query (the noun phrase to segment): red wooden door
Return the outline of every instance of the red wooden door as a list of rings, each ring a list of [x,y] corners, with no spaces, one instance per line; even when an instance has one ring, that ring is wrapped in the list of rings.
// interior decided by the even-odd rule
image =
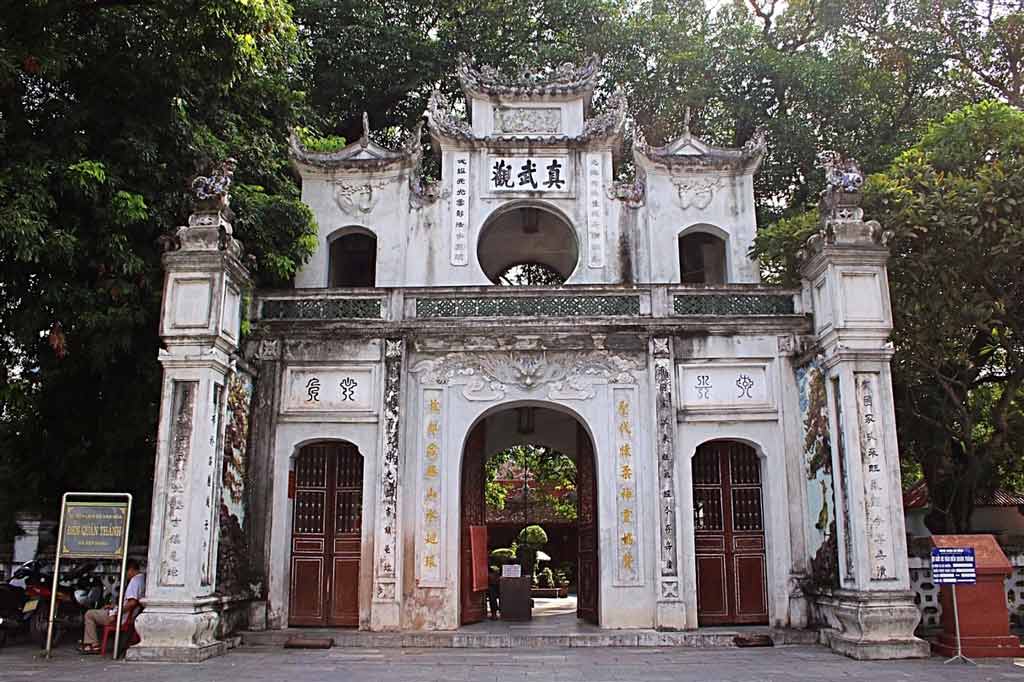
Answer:
[[[578,554],[577,617],[598,625],[599,575],[597,500],[597,490],[593,447],[588,434],[582,426],[577,425],[577,462],[578,538]]]
[[[766,566],[760,468],[758,457],[754,449],[739,443],[716,441],[700,446],[692,462],[695,535],[698,597],[698,622],[702,625],[767,623]]]
[[[486,514],[484,492],[485,470],[485,454],[483,450],[485,442],[485,422],[481,421],[473,430],[468,437],[464,452],[461,477],[460,567],[460,624],[468,624],[482,621],[486,615],[486,585],[483,591],[473,591],[473,558],[470,526],[486,526]]]
[[[358,591],[361,538],[362,486],[362,457],[353,445],[331,443],[304,447],[296,459],[293,520],[289,625],[357,627],[359,618]]]

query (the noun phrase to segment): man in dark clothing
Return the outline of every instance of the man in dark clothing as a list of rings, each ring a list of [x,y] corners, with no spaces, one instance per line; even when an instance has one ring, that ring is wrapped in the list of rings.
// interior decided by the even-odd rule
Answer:
[[[488,581],[487,598],[490,614],[490,619],[498,619],[499,605],[500,571],[496,566],[489,566]]]

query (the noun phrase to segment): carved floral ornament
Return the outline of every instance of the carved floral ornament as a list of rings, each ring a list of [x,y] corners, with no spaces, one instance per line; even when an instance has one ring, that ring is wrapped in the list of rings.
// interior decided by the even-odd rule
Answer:
[[[511,390],[530,392],[544,390],[549,399],[589,399],[595,395],[594,386],[600,383],[623,384],[636,384],[633,372],[644,368],[644,360],[640,357],[618,355],[608,351],[551,353],[540,351],[535,352],[487,353],[451,353],[435,359],[421,360],[412,367],[412,372],[419,375],[422,384],[462,386],[462,393],[467,400],[486,401],[501,399]]]
[[[721,177],[714,175],[706,175],[698,176],[674,174],[672,176],[672,182],[676,189],[681,208],[686,209],[693,207],[701,210],[707,208],[713,199],[715,190],[721,186]]]
[[[520,95],[562,92],[573,92],[593,88],[600,68],[600,58],[594,54],[580,67],[568,61],[551,69],[532,70],[525,66],[516,74],[507,74],[491,66],[473,67],[467,55],[461,55],[458,70],[458,76],[463,86],[469,89],[486,94],[516,94]]]
[[[380,198],[380,194],[376,190],[384,189],[388,183],[380,181],[376,182],[350,183],[343,181],[335,181],[333,185],[333,194],[335,202],[342,211],[349,214],[354,214],[358,212],[366,214],[373,210]]]

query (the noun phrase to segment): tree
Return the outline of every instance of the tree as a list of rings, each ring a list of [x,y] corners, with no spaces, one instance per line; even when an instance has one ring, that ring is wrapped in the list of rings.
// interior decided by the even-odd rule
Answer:
[[[286,282],[311,249],[315,225],[290,176],[285,141],[301,101],[285,81],[296,52],[296,30],[284,0],[259,0],[243,3],[220,0],[195,4],[63,0],[43,3],[6,1],[0,9],[0,397],[0,519],[7,523],[14,510],[38,508],[52,515],[64,490],[127,490],[137,494],[139,530],[147,529],[160,379],[157,330],[162,282],[158,240],[188,218],[190,180],[226,156],[238,158],[235,231],[255,259],[257,280],[269,284]]]
[[[1024,179],[1024,114],[1017,108],[991,100],[959,109],[932,126],[910,149],[898,156],[888,169],[871,177],[865,189],[865,211],[895,233],[889,274],[894,321],[894,380],[902,455],[919,464],[929,488],[933,510],[928,525],[936,532],[968,531],[976,493],[1020,480],[1024,442],[1024,254],[1024,202],[1018,195]],[[758,237],[754,253],[793,277],[791,257],[816,220],[811,213],[775,224]]]
[[[532,445],[516,445],[491,455],[485,464],[485,501],[488,508],[499,511],[505,509],[509,496],[521,489],[524,518],[524,524],[547,514],[572,522],[577,518],[576,499],[576,463],[571,457],[544,447]],[[515,488],[511,489],[506,485],[509,480],[516,481]]]

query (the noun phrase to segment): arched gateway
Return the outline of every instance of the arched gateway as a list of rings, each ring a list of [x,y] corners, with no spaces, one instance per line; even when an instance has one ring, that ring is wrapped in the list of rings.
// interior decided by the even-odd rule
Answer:
[[[531,404],[499,408],[475,423],[466,440],[461,469],[460,558],[460,624],[482,621],[486,614],[485,600],[486,580],[481,581],[481,575],[485,576],[490,553],[495,543],[493,535],[488,533],[488,512],[485,496],[488,457],[515,445],[542,446],[562,453],[574,462],[575,526],[567,536],[574,545],[567,553],[565,547],[559,548],[561,556],[573,555],[578,618],[598,624],[599,564],[596,463],[593,442],[584,425],[573,415],[552,407]],[[530,486],[529,472],[523,472],[523,486]],[[525,517],[523,523],[516,525],[516,530],[530,521]]]
[[[574,523],[547,523],[569,555],[552,559],[576,565],[580,615],[608,629],[679,631],[716,623],[767,623],[774,628],[820,626],[820,636],[836,649],[863,658],[926,655],[927,644],[912,635],[920,615],[911,597],[890,369],[892,316],[887,285],[885,231],[862,215],[856,163],[827,154],[821,230],[804,245],[800,289],[763,286],[749,250],[757,232],[754,178],[769,143],[759,132],[738,148],[712,147],[686,128],[678,138],[654,147],[628,119],[624,94],[594,95],[606,84],[597,59],[516,77],[462,63],[458,71],[464,104],[433,94],[425,117],[436,164],[424,164],[421,129],[395,150],[373,142],[369,130],[339,151],[316,151],[292,139],[291,154],[318,227],[316,247],[288,290],[253,289],[228,210],[233,163],[195,181],[197,207],[162,257],[166,273],[161,321],[163,381],[149,543],[147,607],[136,622],[143,641],[128,657],[202,660],[227,648],[216,636],[253,614],[252,628],[347,624],[374,631],[452,631],[482,615],[483,596],[471,570],[489,558],[480,528],[501,535],[484,508],[484,458],[518,444],[535,444],[574,458],[579,492]],[[617,182],[626,169],[615,152],[629,133],[634,182]],[[507,521],[499,541],[507,547],[520,527]]]

